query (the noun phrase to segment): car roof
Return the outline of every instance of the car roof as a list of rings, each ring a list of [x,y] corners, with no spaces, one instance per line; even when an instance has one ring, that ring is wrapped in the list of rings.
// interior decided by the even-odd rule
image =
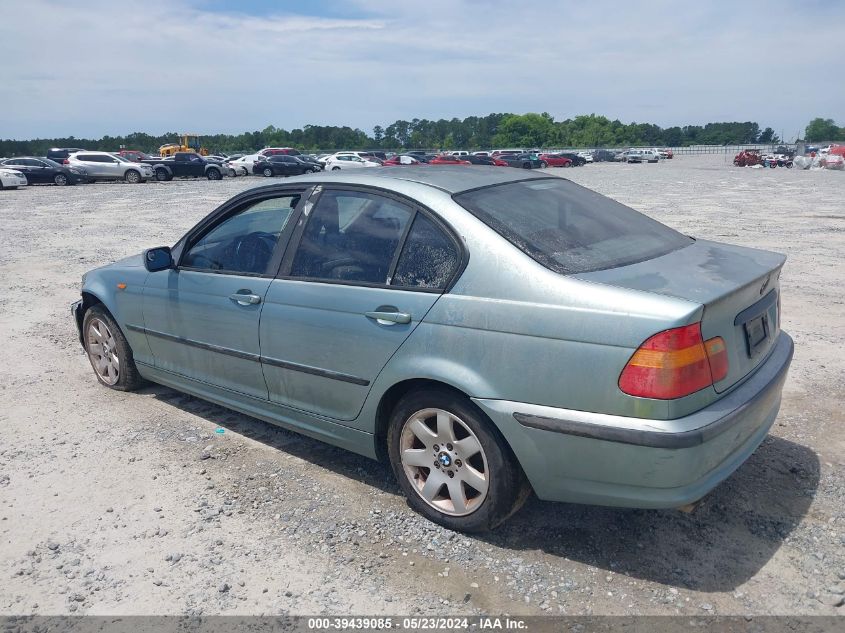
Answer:
[[[388,181],[394,180],[418,183],[436,188],[451,194],[455,194],[474,189],[511,182],[548,178],[548,174],[532,174],[526,170],[482,165],[429,165],[417,169],[409,169],[405,167],[381,167],[363,170],[328,172],[299,177],[296,180],[326,182],[351,183],[390,188]]]

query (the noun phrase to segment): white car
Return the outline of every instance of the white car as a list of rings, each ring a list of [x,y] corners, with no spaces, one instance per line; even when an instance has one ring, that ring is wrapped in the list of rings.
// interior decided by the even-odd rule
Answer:
[[[577,155],[585,159],[586,162],[590,163],[594,161],[594,160],[592,152],[588,151],[582,151],[577,153]]]
[[[113,153],[98,151],[82,151],[71,154],[67,159],[70,166],[84,169],[91,180],[123,180],[132,184],[143,182],[154,177],[152,166],[142,163],[135,163]]]
[[[344,169],[353,169],[371,167],[379,167],[380,163],[373,161],[367,160],[351,153],[345,153],[341,154],[336,154],[325,160],[325,169],[334,171]]]
[[[462,156],[468,156],[471,154],[467,151],[463,150],[457,150],[455,151],[451,151],[446,154],[457,157]]]
[[[369,153],[365,152],[353,151],[340,151],[342,152],[337,152],[330,157],[352,156],[360,158],[366,161],[369,157]]]
[[[23,173],[17,170],[0,166],[0,189],[15,189],[18,187],[27,186],[28,182],[27,179]]]
[[[256,161],[267,159],[266,157],[258,154],[250,154],[237,159],[229,161],[226,164],[234,171],[234,175],[249,175],[253,173],[253,167]]]

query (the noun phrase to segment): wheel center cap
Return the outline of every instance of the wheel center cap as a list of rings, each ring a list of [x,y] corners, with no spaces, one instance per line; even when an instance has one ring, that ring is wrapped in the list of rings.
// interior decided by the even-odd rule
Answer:
[[[452,459],[450,455],[444,451],[441,451],[438,455],[437,459],[443,467],[449,467],[452,463]]]

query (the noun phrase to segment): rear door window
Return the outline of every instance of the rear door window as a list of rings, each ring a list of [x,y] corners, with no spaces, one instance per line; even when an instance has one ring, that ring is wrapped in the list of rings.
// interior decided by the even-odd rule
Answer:
[[[657,257],[692,244],[692,239],[630,208],[602,195],[563,179],[554,178],[521,181],[492,186],[455,195],[454,200],[522,251],[546,267],[563,274],[579,273],[623,266]]]
[[[293,260],[290,276],[318,280],[379,284],[386,285],[389,281],[390,268],[405,228],[414,213],[412,208],[391,198],[362,191],[329,190],[324,192],[311,212]]]
[[[418,213],[408,234],[391,283],[396,286],[438,289],[445,289],[455,272],[460,262],[460,253],[454,241],[431,220],[422,213]]]

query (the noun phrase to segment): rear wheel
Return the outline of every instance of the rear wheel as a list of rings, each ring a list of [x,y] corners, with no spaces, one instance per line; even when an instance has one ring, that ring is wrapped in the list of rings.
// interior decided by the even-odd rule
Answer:
[[[273,175],[273,171],[271,168],[267,167],[268,168],[264,168],[262,174],[266,177],[272,177]]]
[[[525,162],[522,164],[522,168],[527,169],[531,169],[531,164],[527,162]]]
[[[127,183],[134,184],[138,184],[141,180],[141,174],[137,170],[131,169],[125,173],[124,179]]]
[[[388,432],[388,450],[393,470],[410,506],[425,517],[450,529],[467,532],[483,531],[494,528],[518,510],[531,491],[521,469],[507,444],[489,420],[465,396],[443,389],[432,388],[413,392],[405,396],[393,411]]]
[[[543,161],[541,161],[540,166],[540,168],[544,169],[548,167],[548,166],[547,162]]]
[[[60,186],[66,186],[68,183],[68,179],[66,175],[62,173],[57,173],[54,177],[53,181],[55,185]]]
[[[105,308],[99,304],[92,307],[86,312],[83,322],[83,345],[99,382],[107,387],[122,391],[132,391],[142,386],[144,382],[137,370],[130,347],[117,324]]]
[[[340,167],[336,166],[335,166],[331,168],[332,171],[336,171],[341,169]]]

